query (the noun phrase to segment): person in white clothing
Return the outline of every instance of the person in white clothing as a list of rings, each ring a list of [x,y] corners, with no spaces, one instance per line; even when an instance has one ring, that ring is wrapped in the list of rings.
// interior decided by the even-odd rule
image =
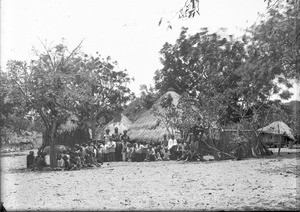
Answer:
[[[171,137],[168,142],[168,149],[170,152],[170,160],[175,160],[177,157],[177,150],[176,152],[177,147],[178,143],[177,145],[177,141],[174,137],[174,135],[171,135]]]
[[[168,150],[170,150],[175,144],[177,147],[177,141],[174,137],[174,135],[171,135],[171,137],[168,142]]]

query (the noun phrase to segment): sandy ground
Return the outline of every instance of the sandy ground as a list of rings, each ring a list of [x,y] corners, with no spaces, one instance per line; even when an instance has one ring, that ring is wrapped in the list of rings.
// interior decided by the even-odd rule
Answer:
[[[175,161],[133,163],[135,162],[123,162],[105,163],[101,168],[73,171],[29,172],[15,170],[25,167],[25,155],[12,157],[1,157],[1,200],[7,210],[121,210],[187,210],[191,209],[202,210],[259,210],[263,209],[272,210],[300,210],[299,150],[289,150],[285,149],[282,157],[272,156],[267,158],[249,159],[238,161],[179,162]]]

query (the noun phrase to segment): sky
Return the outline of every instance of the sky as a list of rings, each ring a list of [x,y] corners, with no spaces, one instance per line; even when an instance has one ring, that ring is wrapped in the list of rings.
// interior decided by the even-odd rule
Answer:
[[[135,79],[129,86],[133,92],[139,95],[140,84],[154,85],[153,77],[156,70],[162,67],[159,61],[159,52],[165,42],[174,43],[178,37],[182,27],[189,27],[189,33],[194,33],[202,27],[207,27],[212,33],[221,28],[227,28],[227,33],[238,37],[242,35],[245,28],[251,26],[254,22],[259,20],[258,13],[264,13],[267,5],[263,0],[200,0],[200,15],[192,19],[178,19],[178,12],[186,0],[117,0],[111,1],[105,0],[1,0],[1,67],[4,67],[8,59],[29,60],[33,57],[32,48],[42,49],[41,41],[50,45],[59,44],[63,38],[69,49],[74,49],[83,39],[82,50],[91,56],[98,51],[104,59],[108,56],[117,61],[121,69],[127,69],[129,76]],[[168,20],[173,28],[168,30]],[[158,27],[158,22],[162,17],[162,24]],[[297,95],[292,98],[300,98],[299,90]]]

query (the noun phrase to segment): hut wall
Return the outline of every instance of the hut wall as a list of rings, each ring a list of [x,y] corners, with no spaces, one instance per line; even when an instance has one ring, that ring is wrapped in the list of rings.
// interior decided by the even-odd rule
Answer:
[[[262,140],[266,145],[271,147],[276,146],[280,143],[280,141],[283,143],[288,142],[285,140],[287,140],[285,136],[273,134],[263,133],[259,135],[259,138],[262,139]]]
[[[75,129],[70,131],[66,131],[59,133],[58,134],[56,140],[56,144],[61,145],[69,146],[73,146],[76,144],[81,144],[88,141],[90,139],[90,135],[87,129],[77,128]],[[48,137],[44,134],[43,135],[43,143],[47,146],[49,145],[49,141]]]

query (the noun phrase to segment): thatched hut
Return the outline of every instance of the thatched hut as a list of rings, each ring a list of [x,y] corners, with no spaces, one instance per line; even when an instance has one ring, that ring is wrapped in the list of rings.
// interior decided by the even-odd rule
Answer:
[[[157,100],[152,107],[152,108],[143,113],[133,124],[129,129],[128,134],[132,141],[133,140],[144,140],[148,142],[152,141],[156,142],[162,139],[164,134],[168,134],[168,130],[167,130],[165,125],[164,124],[160,119],[160,118],[154,115],[153,110],[163,110],[160,104],[164,99],[170,95],[172,98],[172,104],[177,105],[179,101],[180,97],[180,95],[173,91],[169,91],[166,93]]]
[[[97,141],[98,140],[101,140],[101,138],[104,133],[106,129],[109,129],[111,134],[112,133],[113,133],[115,128],[117,127],[119,132],[119,133],[123,133],[124,130],[128,130],[131,125],[133,124],[126,116],[122,114],[118,114],[118,115],[114,117],[114,119],[109,122],[109,123],[99,130],[99,132],[96,136]]]
[[[260,137],[267,145],[274,146],[276,145],[277,146],[280,142],[281,144],[286,143],[289,141],[295,141],[295,139],[292,133],[292,131],[284,122],[280,121],[278,121],[271,123],[271,124],[257,130],[260,132]]]
[[[79,125],[79,120],[77,116],[73,114],[71,114],[66,121],[66,122],[60,125],[57,132],[56,143],[56,145],[74,146],[76,144],[80,144],[86,142],[90,139],[90,136],[87,128],[84,127]],[[49,136],[44,131],[43,136],[43,145],[48,147],[49,143]]]

